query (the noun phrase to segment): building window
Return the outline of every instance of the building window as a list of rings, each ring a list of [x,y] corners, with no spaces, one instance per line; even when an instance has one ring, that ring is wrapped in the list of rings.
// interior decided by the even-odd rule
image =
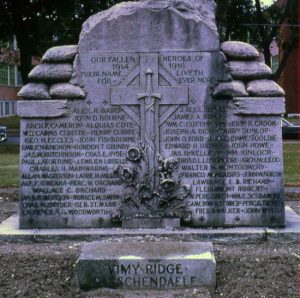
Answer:
[[[13,65],[8,65],[9,71],[9,84],[10,86],[14,86],[16,85],[15,78],[16,80],[15,75],[15,66]]]
[[[277,54],[276,56],[272,56],[271,59],[271,65],[272,71],[274,74],[277,70],[279,66],[279,58]]]
[[[15,112],[16,109],[15,108],[15,103],[13,100],[11,103],[11,110],[12,114],[15,114],[16,110]]]
[[[9,85],[9,79],[8,70],[9,72],[8,64],[2,63],[0,63],[0,85],[7,85],[5,86]]]
[[[5,115],[9,115],[10,114],[9,111],[10,110],[9,107],[9,102],[5,102]]]
[[[10,63],[0,62],[0,85],[9,86],[18,86],[22,85],[21,75],[20,74],[18,70],[18,66],[13,60],[12,62],[6,61]],[[9,49],[16,51],[17,51],[17,44],[16,37],[14,36],[9,39],[5,40],[0,40],[0,48],[4,48]]]
[[[22,81],[20,72],[18,70],[17,65],[13,65],[4,63],[0,63],[0,85],[11,86],[18,86],[22,85]]]
[[[16,76],[17,83],[16,81],[17,84],[15,85],[20,86],[24,85],[23,84],[21,73],[21,72],[17,69],[17,73],[16,71],[17,77]],[[15,67],[17,68],[17,66]]]

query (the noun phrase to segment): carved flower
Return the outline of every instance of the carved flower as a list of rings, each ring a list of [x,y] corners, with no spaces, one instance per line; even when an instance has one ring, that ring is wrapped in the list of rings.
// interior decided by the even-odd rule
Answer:
[[[178,168],[178,161],[175,159],[168,158],[163,161],[163,167],[166,172],[171,173]]]
[[[160,185],[164,192],[169,193],[173,192],[175,190],[176,186],[176,184],[174,180],[172,179],[164,179],[161,183]]]
[[[142,201],[146,201],[151,200],[152,196],[152,193],[150,187],[146,185],[142,185],[139,191],[139,195]]]
[[[128,183],[133,182],[136,176],[136,175],[135,171],[126,167],[124,167],[122,171],[122,177],[126,183]]]
[[[186,197],[191,195],[191,186],[188,184],[183,184],[182,187],[183,193],[183,197]]]
[[[121,213],[119,212],[121,211],[118,211],[114,212],[111,216],[112,222],[120,222],[122,217]]]
[[[183,217],[184,222],[191,222],[192,218],[192,213],[189,211],[185,211],[184,214],[184,219]],[[201,218],[200,216],[200,221],[203,221]],[[203,216],[204,220],[205,220],[205,219]]]
[[[130,147],[127,152],[127,158],[131,161],[136,162],[140,160],[141,156],[141,152],[139,148],[134,147]]]

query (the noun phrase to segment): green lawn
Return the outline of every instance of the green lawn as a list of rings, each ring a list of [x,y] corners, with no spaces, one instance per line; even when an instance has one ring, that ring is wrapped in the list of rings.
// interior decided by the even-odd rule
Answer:
[[[284,118],[291,123],[295,124],[299,124],[300,122],[300,118]]]
[[[14,145],[0,144],[0,186],[18,186],[19,182],[19,169],[18,171],[19,163],[19,145]],[[285,182],[285,186],[300,186],[299,161],[299,144],[284,144],[284,168]]]
[[[12,117],[8,117],[0,118],[0,125],[7,126],[8,129],[19,129],[20,127],[20,118],[17,116],[10,116]]]
[[[14,145],[2,144],[1,142],[0,147],[0,186],[18,186],[19,182],[19,145]]]
[[[299,161],[299,148],[300,148],[299,144],[284,144],[283,151],[284,165],[285,185],[288,186],[300,186],[300,177],[299,166],[300,168]]]

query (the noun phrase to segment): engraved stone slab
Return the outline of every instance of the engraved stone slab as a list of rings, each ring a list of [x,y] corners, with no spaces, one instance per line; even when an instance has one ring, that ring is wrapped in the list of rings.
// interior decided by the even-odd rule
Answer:
[[[19,117],[30,118],[53,118],[66,116],[68,113],[68,109],[67,100],[43,100],[39,101],[35,100],[30,100],[32,101],[18,101],[17,105],[17,109]]]
[[[190,289],[164,290],[125,290],[127,291],[119,290],[113,290],[116,297],[119,297],[116,295],[121,295],[122,298],[142,298],[140,297],[147,298],[173,298],[186,297],[209,298],[214,298],[213,294],[211,294],[207,288],[188,288]],[[105,294],[110,295],[112,290],[108,289],[107,290],[102,289],[100,295],[106,297]],[[96,296],[100,294],[96,292]],[[184,295],[186,296],[181,296]]]
[[[234,101],[235,109],[234,113],[236,114],[247,115],[281,115],[285,113],[285,103],[284,98],[280,97],[255,97],[247,98],[247,100],[244,100],[246,99],[241,97],[237,97],[232,101]]]
[[[128,219],[124,219],[122,222],[122,228],[133,229],[144,229],[148,228],[153,229],[160,229],[164,228],[171,229],[176,229],[180,228],[180,219],[178,218],[130,218]]]
[[[121,227],[118,218],[137,217],[181,218],[183,224],[198,227],[255,226],[284,226],[282,139],[279,113],[283,112],[283,98],[237,98],[233,100],[220,96],[217,100],[213,96],[213,91],[219,82],[228,82],[231,78],[226,66],[224,54],[215,45],[219,43],[212,14],[214,6],[213,1],[162,1],[130,2],[93,16],[85,24],[81,35],[72,75],[72,83],[86,91],[84,100],[68,100],[68,113],[64,105],[53,113],[41,103],[40,108],[34,103],[32,112],[28,103],[26,110],[19,109],[23,118],[21,124],[21,198],[20,227],[27,228]],[[145,28],[145,35],[122,35],[110,34],[114,24],[128,28]],[[208,36],[209,42],[196,41],[194,37],[208,30],[212,32]],[[168,32],[157,30],[157,19]],[[184,24],[185,32],[178,31],[177,24]],[[244,61],[242,66],[246,74],[249,61]],[[253,62],[254,71],[251,75],[257,75],[257,62]],[[191,11],[193,6],[201,8],[201,12]],[[159,42],[156,46],[151,37],[155,35]],[[48,115],[65,117],[49,119]],[[265,76],[270,71],[263,66]]]
[[[81,288],[85,289],[102,288],[121,288],[125,290],[151,290],[149,289],[161,290],[204,287],[214,290],[216,279],[216,266],[211,243],[205,242],[199,242],[181,243],[177,242],[125,243],[107,243],[93,242],[84,244],[76,267],[78,280]]]
[[[106,11],[90,17],[83,25],[83,29],[80,36],[79,48],[79,52],[86,52],[98,50],[104,52],[119,49],[125,52],[133,52],[137,50],[149,52],[150,51],[156,51],[177,49],[182,51],[187,50],[193,51],[201,49],[205,51],[210,51],[219,50],[219,46],[217,29],[215,21],[215,8],[216,4],[212,1],[206,0],[200,2],[192,0],[183,2],[181,1],[157,1],[156,3],[149,1],[142,1],[135,3],[123,4],[117,5]],[[185,28],[193,28],[189,31]],[[135,22],[131,22],[134,18]]]

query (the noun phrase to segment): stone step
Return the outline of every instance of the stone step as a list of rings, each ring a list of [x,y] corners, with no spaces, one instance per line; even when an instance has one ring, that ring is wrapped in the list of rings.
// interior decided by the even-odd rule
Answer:
[[[216,281],[216,267],[212,244],[209,242],[152,242],[148,243],[136,242],[110,243],[93,242],[89,243],[85,243],[83,247],[77,263],[77,275],[80,287],[86,290],[100,288],[107,288],[129,290],[170,290],[189,289],[205,287],[213,291]]]
[[[103,289],[99,289],[87,292],[85,298],[94,298],[98,297],[107,298],[117,298],[115,297],[122,298],[212,298],[213,296],[207,288],[192,288],[194,289],[165,290],[161,291],[157,290],[150,290],[130,291],[126,290],[126,291],[121,290]]]

